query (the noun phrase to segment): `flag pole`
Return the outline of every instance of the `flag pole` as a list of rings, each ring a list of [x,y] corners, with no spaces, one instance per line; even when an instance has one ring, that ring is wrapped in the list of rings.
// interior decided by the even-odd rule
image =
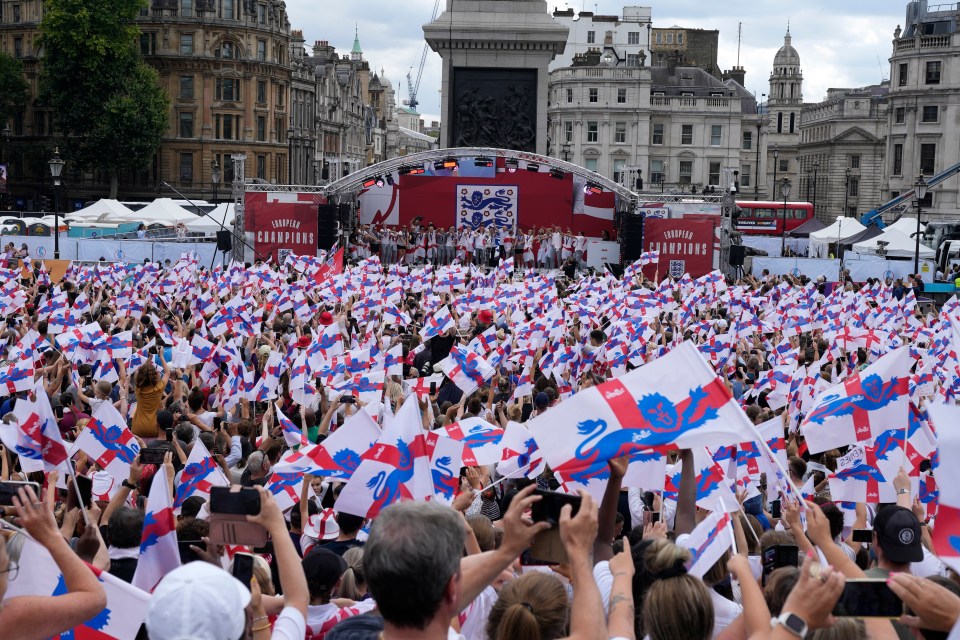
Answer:
[[[68,467],[70,470],[69,474],[72,480],[74,490],[76,494],[80,509],[82,515],[86,526],[90,526],[90,520],[82,500],[76,476],[76,469],[75,464],[70,464],[68,461]]]
[[[733,521],[722,497],[723,496],[718,495],[718,499],[720,503],[721,507],[725,514],[730,520],[728,531],[730,536],[734,556],[738,554],[738,550],[736,540]],[[740,509],[736,512],[739,513]]]
[[[516,476],[522,472],[529,470],[533,463],[531,462],[524,466],[519,468],[507,475],[502,477],[496,481],[487,486],[482,488],[479,490],[481,493],[497,486],[503,482],[508,479]]]
[[[776,457],[766,441],[756,428],[756,425],[751,424],[757,440],[763,448],[767,456],[776,466],[783,475],[784,480],[797,497],[801,511],[805,508],[802,498],[802,494],[790,478],[789,474]]]

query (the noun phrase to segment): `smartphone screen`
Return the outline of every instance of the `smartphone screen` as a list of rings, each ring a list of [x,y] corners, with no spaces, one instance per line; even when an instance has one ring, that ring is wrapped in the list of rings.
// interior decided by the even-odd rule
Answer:
[[[140,464],[151,464],[158,465],[163,464],[165,453],[166,455],[167,450],[148,447],[140,451]]]
[[[560,513],[561,509],[566,503],[572,505],[572,515],[576,514],[579,508],[581,501],[581,497],[557,492],[547,491],[538,489],[534,491],[534,495],[539,495],[542,499],[532,504],[532,516],[534,522],[538,522],[545,521],[555,525],[559,525]]]
[[[242,515],[257,515],[260,511],[260,495],[254,488],[243,487],[238,491],[231,491],[231,487],[212,487],[210,491],[210,513],[216,513]]]
[[[842,595],[834,607],[833,615],[843,617],[865,617],[898,618],[903,614],[903,602],[888,586],[885,579],[867,579],[861,580],[855,579],[846,581]]]
[[[434,381],[430,383],[430,395],[436,395],[437,385],[435,381]]]
[[[202,540],[178,540],[178,547],[179,552],[182,565],[190,562],[202,560],[190,546],[194,546],[202,549],[206,546]]]
[[[355,399],[354,397],[349,395],[345,395],[340,398],[340,402],[343,404],[354,404],[356,400]]]
[[[13,496],[17,495],[19,489],[28,486],[32,487],[35,494],[39,499],[40,495],[40,485],[33,482],[11,481],[0,482],[0,506],[13,506]]]
[[[92,479],[80,475],[76,476],[77,487],[79,490],[79,499],[84,508],[89,508],[91,504],[92,490]]]
[[[554,566],[556,563],[538,559],[533,556],[532,549],[528,548],[521,553],[520,560],[521,566]]]
[[[852,532],[852,542],[868,543],[872,543],[873,539],[873,530],[869,529],[857,529]]]
[[[249,589],[253,576],[254,556],[246,553],[236,553],[233,559],[232,575]]]
[[[781,518],[781,501],[782,500],[778,499],[771,502],[771,516],[778,519]]]
[[[797,546],[793,545],[775,545],[768,548],[763,552],[762,565],[762,582],[765,586],[766,580],[768,575],[778,568],[788,566],[798,567],[799,554],[799,550]]]

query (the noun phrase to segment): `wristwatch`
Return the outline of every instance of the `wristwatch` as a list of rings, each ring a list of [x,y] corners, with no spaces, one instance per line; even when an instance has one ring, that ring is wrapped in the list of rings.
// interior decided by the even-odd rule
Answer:
[[[127,488],[131,490],[137,490],[137,486],[127,480],[123,480],[121,484],[121,486]]]
[[[807,623],[801,617],[789,612],[784,612],[778,617],[771,618],[771,628],[775,628],[777,625],[781,625],[789,632],[799,638],[803,638],[807,635],[808,629]]]
[[[904,489],[899,489],[897,492],[898,495],[906,494],[910,493],[909,489],[903,488]]]

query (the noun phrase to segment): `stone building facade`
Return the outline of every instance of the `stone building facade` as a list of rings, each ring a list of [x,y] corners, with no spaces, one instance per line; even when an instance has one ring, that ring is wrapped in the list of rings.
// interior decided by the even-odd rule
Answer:
[[[800,190],[795,197],[814,203],[817,217],[830,224],[838,215],[857,217],[873,209],[887,199],[883,196],[888,106],[889,83],[855,89],[829,89],[826,101],[805,105],[801,111],[799,152]]]
[[[651,66],[667,66],[670,57],[675,56],[677,65],[698,67],[718,78],[722,75],[718,63],[719,31],[675,26],[665,28],[656,26],[652,29],[650,49],[652,53]]]
[[[629,6],[623,8],[623,16],[597,14],[589,11],[582,11],[577,14],[573,9],[555,10],[552,14],[554,20],[569,29],[566,47],[563,53],[558,54],[549,65],[550,71],[571,66],[576,58],[592,52],[608,53],[616,57],[622,65],[636,67],[650,64],[651,7]]]

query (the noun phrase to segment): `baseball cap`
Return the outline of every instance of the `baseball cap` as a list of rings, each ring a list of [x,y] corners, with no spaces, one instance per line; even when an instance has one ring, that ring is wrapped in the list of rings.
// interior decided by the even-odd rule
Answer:
[[[889,506],[880,510],[874,518],[874,531],[877,536],[879,545],[885,557],[891,561],[898,564],[923,561],[923,555],[921,540],[922,533],[919,521],[910,509],[898,506]]]
[[[347,564],[340,555],[322,547],[317,547],[310,551],[302,560],[302,566],[308,582],[319,587],[319,591],[332,590],[347,569]]]
[[[229,573],[206,562],[196,561],[182,566],[167,574],[155,589],[149,601],[145,623],[151,640],[235,640],[243,634],[246,620],[245,608],[250,601],[250,591]]]
[[[544,407],[548,406],[549,402],[549,396],[544,392],[539,392],[534,399],[534,403],[536,407]]]
[[[477,317],[479,323],[486,325],[492,324],[493,320],[493,313],[488,309],[483,309],[478,312]]]

